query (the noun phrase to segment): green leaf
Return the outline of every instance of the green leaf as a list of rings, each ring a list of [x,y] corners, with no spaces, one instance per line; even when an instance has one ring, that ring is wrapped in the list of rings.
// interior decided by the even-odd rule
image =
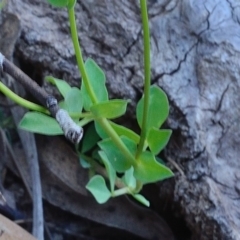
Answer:
[[[82,140],[82,143],[81,152],[84,153],[90,150],[96,145],[100,138],[99,137],[95,129],[95,128],[94,124],[90,124],[90,125],[87,129],[84,134],[84,136]]]
[[[154,157],[153,153],[147,151],[142,153],[138,162],[137,163],[136,168],[135,166],[134,176],[144,184],[149,183],[160,181],[173,176],[173,174],[171,170],[165,166],[156,161],[155,157]]]
[[[105,84],[106,80],[105,79],[105,75],[101,68],[99,67],[95,61],[91,59],[87,59],[86,63],[85,61],[85,66],[86,70],[90,83],[91,87],[92,87],[98,101],[99,102],[103,102],[108,100],[108,93]],[[82,82],[81,89],[83,96],[84,109],[87,111],[89,111],[92,104],[91,100],[89,96],[83,81]]]
[[[106,139],[105,139],[98,143],[99,147],[105,152],[109,160],[113,166],[115,170],[119,172],[123,172],[130,168],[131,167],[131,163],[128,158],[125,157],[123,153],[119,149],[110,138]],[[121,138],[123,142],[132,154],[135,154],[136,150],[136,143],[135,143],[131,140],[123,136],[124,137],[119,137]]]
[[[81,91],[78,88],[74,87],[69,90],[71,91],[68,91],[65,97],[65,104],[69,113],[81,113],[82,111],[83,106],[82,97]]]
[[[47,0],[48,3],[55,7],[67,7],[69,2],[69,0]]]
[[[109,180],[110,182],[110,186],[111,192],[114,192],[114,189],[116,177],[116,173],[110,162],[107,157],[107,156],[104,151],[99,151],[99,154],[104,164],[107,171]]]
[[[110,100],[110,101],[98,103],[91,106],[90,111],[94,114],[96,118],[102,117],[110,119],[116,118],[122,116],[126,111],[126,109],[128,101],[124,100]]]
[[[20,128],[31,132],[36,133],[47,135],[61,135],[64,133],[55,119],[51,117],[38,112],[29,112],[27,113],[26,113],[19,124],[19,126]]]
[[[95,128],[97,133],[100,137],[102,139],[108,138],[108,136],[105,132],[104,130],[97,121],[94,121]]]
[[[166,119],[169,113],[169,105],[168,100],[166,95],[159,87],[155,86],[151,86],[150,91],[149,107],[147,125],[147,133],[149,129],[153,127],[160,128],[160,127]],[[137,120],[140,127],[141,128],[142,127],[143,109],[144,99],[144,95],[139,102],[138,102],[136,111],[137,113]]]
[[[86,186],[86,187],[92,194],[95,198],[98,203],[102,204],[106,202],[111,196],[111,194],[106,185],[105,179],[102,176],[98,175],[94,175],[96,176],[92,177]]]
[[[148,207],[150,206],[150,202],[143,196],[139,194],[135,194],[131,196],[133,197],[138,201],[144,205]]]
[[[109,120],[108,121],[113,128],[120,137],[123,136],[124,136],[130,139],[136,143],[137,144],[139,143],[139,139],[140,139],[139,135],[132,131],[132,130],[125,127],[117,124]],[[103,139],[108,138],[108,136],[99,124],[95,120],[95,128],[99,136]]]
[[[109,121],[110,124],[119,136],[125,136],[130,139],[136,143],[139,143],[139,139],[140,139],[139,135],[135,133],[135,132],[130,129],[123,126],[117,124],[111,121]]]
[[[54,85],[56,85],[56,86],[58,90],[64,98],[65,98],[67,94],[71,89],[71,87],[66,81],[55,78],[51,76],[47,76],[46,78],[45,76],[45,81],[46,81]]]
[[[132,189],[135,189],[136,187],[136,180],[133,174],[134,172],[134,168],[132,167],[126,171],[125,172],[124,177],[123,175],[123,180],[126,185]]]
[[[172,131],[170,130],[160,129],[160,130],[156,128],[151,128],[147,137],[147,141],[150,149],[154,154],[155,155],[156,155],[165,147],[169,140],[172,133]]]

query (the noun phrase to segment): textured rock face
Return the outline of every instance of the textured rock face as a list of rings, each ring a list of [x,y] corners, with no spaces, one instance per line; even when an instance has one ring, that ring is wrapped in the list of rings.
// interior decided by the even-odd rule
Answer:
[[[239,54],[240,38],[236,35],[240,30],[238,20],[239,16],[237,3],[226,1],[179,1],[174,9],[161,19],[161,15],[152,20],[153,37],[160,33],[160,40],[156,45],[156,58],[156,82],[166,90],[173,104],[173,108],[181,112],[181,119],[173,113],[169,123],[172,127],[181,132],[181,137],[177,139],[178,149],[176,143],[171,146],[175,151],[175,159],[183,166],[186,176],[186,181],[177,181],[175,192],[177,198],[182,204],[189,219],[189,224],[199,230],[198,235],[202,231],[201,239],[239,239],[239,209],[238,205],[239,193],[239,152],[238,148],[239,142],[239,97],[237,93],[239,89]]]
[[[184,176],[176,172],[175,200],[180,203],[186,219],[194,234],[193,239],[240,239],[240,202],[240,156],[240,132],[239,127],[240,109],[239,105],[240,71],[240,24],[240,3],[236,0],[151,0],[149,4],[149,12],[151,24],[152,60],[152,82],[162,87],[168,95],[171,105],[171,112],[168,122],[174,133],[165,155],[174,160],[183,170]],[[113,96],[132,98],[132,108],[142,87],[142,53],[141,26],[137,1],[91,0],[77,2],[77,18],[81,42],[83,46],[85,56],[93,57],[106,71],[108,86]],[[73,84],[78,84],[79,76],[75,63],[73,49],[68,33],[67,13],[62,10],[51,9],[44,1],[17,1],[9,0],[7,11],[17,13],[22,22],[22,34],[17,46],[17,55],[27,63],[31,63],[42,76],[51,73],[68,80]]]

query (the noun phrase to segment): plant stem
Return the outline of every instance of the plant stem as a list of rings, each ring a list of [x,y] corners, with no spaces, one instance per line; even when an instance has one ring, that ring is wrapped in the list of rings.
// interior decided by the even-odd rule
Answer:
[[[112,140],[121,152],[126,156],[133,166],[137,165],[134,157],[129,150],[125,145],[121,139],[114,130],[106,118],[99,118],[95,120],[101,125],[101,126],[105,131],[107,134]]]
[[[0,83],[0,91],[6,96],[15,102],[19,105],[20,105],[28,109],[37,111],[46,114],[50,115],[50,112],[45,108],[39,105],[26,100],[22,98],[13,92],[1,82]]]
[[[148,115],[149,105],[150,85],[151,84],[150,77],[150,40],[149,25],[148,21],[147,4],[146,0],[140,0],[141,14],[143,29],[144,50],[144,101],[143,114],[141,132],[140,140],[137,151],[136,155],[136,159],[138,159],[143,150],[144,146],[144,144],[147,134],[147,125]]]
[[[2,0],[0,3],[0,11],[1,11],[3,7],[7,4],[7,1],[6,0]]]
[[[68,13],[70,25],[72,40],[73,43],[76,56],[78,67],[80,71],[82,78],[83,81],[90,98],[93,104],[96,103],[97,103],[97,98],[90,84],[90,82],[88,78],[84,64],[84,63],[80,46],[77,33],[76,21],[75,18],[74,7],[72,7],[68,9]]]
[[[91,112],[85,112],[77,113],[79,112],[75,112],[73,113],[69,113],[69,116],[71,116],[71,118],[92,118],[93,120],[94,116]]]
[[[128,187],[126,187],[116,190],[112,193],[112,197],[115,197],[129,193],[129,191]]]
[[[98,101],[94,92],[90,84],[85,68],[82,55],[80,46],[77,33],[76,23],[75,18],[74,9],[73,7],[69,9],[68,8],[68,12],[70,24],[72,39],[76,56],[79,69],[81,73],[84,84],[93,104],[98,102]],[[136,164],[134,156],[133,156],[117,134],[113,129],[109,122],[108,122],[106,118],[98,118],[97,120],[102,127],[115,144],[129,160],[134,165]]]
[[[13,101],[19,105],[31,110],[44,113],[45,114],[50,115],[50,112],[45,108],[40,105],[36,104],[25,99],[19,96],[12,91],[0,81],[0,91],[6,96]],[[69,116],[72,118],[83,118],[79,123],[80,126],[84,125],[93,120],[93,114],[89,112],[85,112],[87,113],[69,113]]]

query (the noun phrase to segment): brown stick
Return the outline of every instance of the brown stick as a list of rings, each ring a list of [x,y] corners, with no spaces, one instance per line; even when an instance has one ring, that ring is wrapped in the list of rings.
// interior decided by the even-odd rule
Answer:
[[[67,111],[59,108],[57,100],[54,96],[50,95],[35,82],[11,62],[5,58],[3,54],[0,51],[0,70],[1,70],[7,73],[24,86],[28,91],[34,95],[41,104],[48,108],[52,116],[56,119],[63,131],[66,138],[75,144],[79,143],[83,135],[83,129],[74,122],[70,117]]]
[[[49,96],[45,90],[43,89],[34,81],[18,68],[11,62],[8,59],[4,58],[3,65],[3,71],[9,74],[10,75],[20,83],[24,86],[24,88],[28,90],[30,93],[34,93],[34,95],[39,102],[46,107],[47,107],[46,102],[46,100]]]

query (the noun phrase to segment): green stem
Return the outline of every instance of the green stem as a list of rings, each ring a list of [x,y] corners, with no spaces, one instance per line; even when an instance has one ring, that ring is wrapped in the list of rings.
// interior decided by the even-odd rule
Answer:
[[[123,195],[129,193],[129,191],[128,187],[126,187],[116,190],[112,193],[112,197],[115,197]]]
[[[76,23],[75,18],[74,9],[73,7],[69,9],[68,8],[68,12],[70,24],[71,34],[77,60],[78,66],[80,70],[84,84],[93,104],[98,102],[98,101],[94,92],[90,84],[85,68],[80,47],[77,32]],[[132,155],[119,136],[118,136],[109,123],[106,118],[100,118],[96,120],[102,127],[115,144],[129,160],[134,165],[136,164],[134,156]]]
[[[80,71],[82,78],[83,81],[87,91],[93,104],[96,103],[97,103],[97,98],[90,84],[90,82],[88,78],[84,64],[84,63],[80,46],[77,33],[76,21],[75,18],[74,7],[72,7],[68,9],[68,13],[70,25],[72,40],[76,56],[78,67]]]
[[[118,148],[131,163],[134,166],[136,166],[136,162],[134,157],[129,150],[122,141],[121,139],[114,130],[106,118],[99,118],[95,120],[101,125],[101,126],[105,131],[106,133],[112,140]]]
[[[144,51],[144,99],[143,116],[142,123],[140,140],[137,151],[136,155],[136,159],[138,159],[143,150],[144,146],[144,144],[147,134],[147,125],[148,115],[149,105],[150,85],[151,84],[150,77],[150,40],[149,25],[148,21],[147,4],[146,0],[140,0],[141,11],[141,15],[143,28]]]
[[[69,113],[69,116],[72,118],[94,118],[94,115],[90,112],[83,112],[79,113],[75,112],[73,113]]]
[[[0,2],[0,12],[2,9],[6,4],[7,3],[6,0],[4,0]]]
[[[50,112],[45,108],[39,105],[26,100],[22,98],[13,92],[1,82],[0,83],[0,91],[6,96],[15,102],[19,105],[20,105],[28,109],[44,113],[45,114],[50,115]]]

